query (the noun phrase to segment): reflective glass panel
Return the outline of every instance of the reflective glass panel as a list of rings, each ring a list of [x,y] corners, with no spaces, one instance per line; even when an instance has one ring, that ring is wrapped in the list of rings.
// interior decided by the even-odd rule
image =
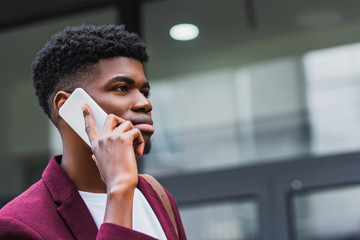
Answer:
[[[231,68],[215,69],[189,75],[170,78],[166,81],[151,81],[152,94],[150,100],[153,106],[153,116],[155,130],[152,153],[146,157],[145,163],[146,171],[154,175],[167,175],[174,173],[224,168],[228,168],[237,165],[245,165],[261,163],[266,161],[283,160],[308,153],[309,149],[308,138],[307,119],[302,110],[305,106],[301,93],[297,90],[302,88],[301,79],[296,76],[298,63],[296,59],[286,58],[251,65],[246,68]]]
[[[360,232],[359,228],[360,220],[360,186],[349,186],[344,188],[320,190],[307,193],[300,193],[295,195],[292,199],[292,206],[294,214],[294,235],[296,236],[296,240],[335,240],[347,239],[351,240],[360,239]]]
[[[352,151],[358,151],[360,148],[360,144],[358,140],[360,135],[360,99],[359,95],[360,87],[360,72],[358,67],[360,63],[360,44],[351,44],[344,46],[314,51],[305,55],[304,60],[306,79],[309,119],[311,126],[311,151],[315,154],[325,154]]]
[[[197,206],[192,206],[180,208],[180,212],[188,239],[205,240],[254,240],[259,239],[258,209],[255,201],[237,201],[235,202],[226,202],[206,204]]]
[[[355,1],[344,4],[334,1],[329,2],[328,6],[340,12],[334,14],[318,10],[314,1],[298,1],[291,4],[274,4],[270,1],[257,1],[255,9],[259,15],[259,28],[253,31],[256,24],[253,19],[252,25],[248,22],[251,10],[248,4],[255,1],[242,1],[230,0],[225,2],[213,0],[175,0],[144,3],[143,33],[152,59],[146,66],[147,76],[152,86],[152,100],[155,129],[153,151],[144,162],[146,171],[157,176],[181,172],[202,171],[263,163],[297,159],[320,154],[325,155],[360,150],[359,139],[360,134],[359,93],[359,44],[345,45],[359,40],[359,21],[349,24],[350,18],[359,19],[353,11],[360,3]],[[180,23],[191,23],[199,27],[199,37],[189,41],[176,41],[169,36],[170,27]],[[339,25],[325,22],[331,19],[342,19],[336,17],[321,21],[324,16],[346,16]]]

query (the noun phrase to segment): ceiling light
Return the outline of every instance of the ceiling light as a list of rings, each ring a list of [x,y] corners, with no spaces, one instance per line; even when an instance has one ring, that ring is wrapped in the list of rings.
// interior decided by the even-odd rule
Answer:
[[[171,37],[176,40],[182,41],[186,41],[191,40],[197,37],[199,33],[199,31],[198,27],[192,24],[178,24],[171,27],[170,32],[169,31]]]

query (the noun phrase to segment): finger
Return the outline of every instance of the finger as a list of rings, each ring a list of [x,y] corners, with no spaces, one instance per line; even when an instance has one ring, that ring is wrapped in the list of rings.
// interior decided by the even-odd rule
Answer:
[[[144,148],[145,146],[145,142],[143,137],[139,129],[135,128],[132,129],[124,133],[125,136],[128,135],[133,143],[134,145],[134,147],[135,155],[139,157],[143,155]]]
[[[94,119],[91,111],[89,107],[85,102],[82,106],[83,113],[85,122],[85,130],[89,138],[91,144],[93,144],[99,133],[98,129],[96,127]]]
[[[125,120],[113,114],[109,114],[106,119],[104,125],[102,132],[103,133],[112,132],[114,129],[115,128],[124,122],[125,122]]]
[[[133,123],[132,125],[131,121],[124,121],[124,122],[114,129],[114,134],[118,134],[126,132],[134,128]]]

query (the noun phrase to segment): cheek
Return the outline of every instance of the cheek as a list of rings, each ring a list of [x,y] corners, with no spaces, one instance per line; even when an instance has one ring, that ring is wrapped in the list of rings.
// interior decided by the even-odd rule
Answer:
[[[129,105],[124,101],[102,101],[98,103],[103,109],[106,113],[111,114],[109,113],[114,114],[122,118],[126,119],[126,116],[129,109]]]

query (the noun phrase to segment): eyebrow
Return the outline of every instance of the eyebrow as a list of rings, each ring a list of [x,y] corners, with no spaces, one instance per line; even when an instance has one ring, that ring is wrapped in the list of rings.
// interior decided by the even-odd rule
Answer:
[[[117,76],[109,80],[108,84],[110,84],[120,82],[125,82],[130,85],[134,85],[135,83],[136,82],[132,79],[127,77],[119,76]],[[149,88],[150,90],[150,84],[146,81],[142,86],[141,88]]]

